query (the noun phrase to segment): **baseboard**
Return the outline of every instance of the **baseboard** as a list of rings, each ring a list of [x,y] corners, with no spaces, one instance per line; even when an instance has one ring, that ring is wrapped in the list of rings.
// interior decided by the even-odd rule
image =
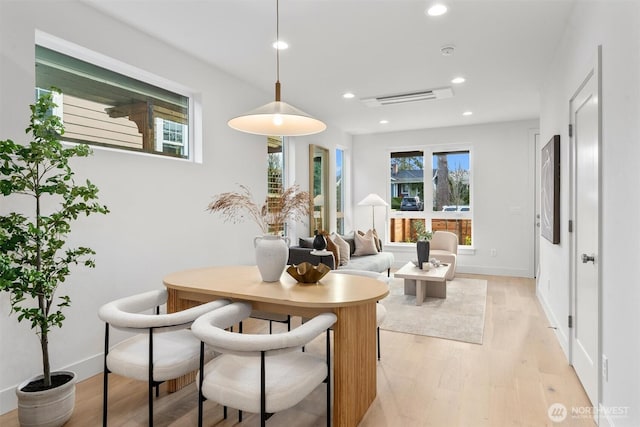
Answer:
[[[472,266],[465,266],[457,265],[456,270],[457,273],[503,276],[520,277],[530,278],[531,276],[527,270],[519,269],[514,269],[494,267]],[[393,269],[398,269],[404,266],[409,260],[395,260],[392,266]]]
[[[491,275],[500,276],[521,277],[530,278],[532,277],[529,271],[525,269],[517,269],[497,267],[487,266],[482,266],[462,265],[458,264],[456,267],[456,272],[462,273],[473,274]]]
[[[544,313],[550,325],[554,327],[554,331],[557,339],[564,353],[568,361],[569,359],[569,339],[562,328],[557,326],[561,324],[557,318],[544,296],[536,288],[536,295],[540,303]]]
[[[102,353],[64,367],[60,368],[56,370],[66,370],[75,372],[77,382],[82,381],[102,372],[104,363],[103,354]],[[15,393],[15,389],[20,383],[0,391],[0,416],[17,408],[17,399]]]

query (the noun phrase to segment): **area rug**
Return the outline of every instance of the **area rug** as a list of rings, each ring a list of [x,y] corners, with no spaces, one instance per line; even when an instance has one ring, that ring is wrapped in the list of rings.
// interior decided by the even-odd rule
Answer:
[[[380,302],[386,307],[387,315],[380,329],[398,332],[442,338],[478,344],[482,344],[484,327],[487,287],[487,282],[483,280],[466,278],[457,278],[447,283],[447,299],[427,297],[421,306],[416,306],[415,296],[409,295],[404,295],[404,280],[399,278],[390,280],[390,294]]]

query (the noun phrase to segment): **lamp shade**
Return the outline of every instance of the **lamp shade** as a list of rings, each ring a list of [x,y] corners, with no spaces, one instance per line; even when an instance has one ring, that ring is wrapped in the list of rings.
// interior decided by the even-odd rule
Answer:
[[[326,129],[325,123],[312,117],[308,114],[286,103],[281,101],[281,85],[279,80],[280,58],[279,53],[280,49],[276,49],[276,68],[275,101],[264,105],[241,116],[236,117],[228,121],[228,126],[236,130],[246,133],[269,136],[298,136],[309,135],[321,132]],[[276,40],[280,42],[279,31],[279,1],[276,0]]]
[[[363,200],[358,203],[358,205],[363,206],[388,206],[388,203],[378,195],[373,193],[368,194]]]
[[[314,134],[324,131],[326,127],[325,123],[312,117],[306,113],[287,103],[282,101],[273,101],[247,113],[247,114],[234,118],[228,121],[228,126],[239,131],[252,134],[272,136],[298,136]]]

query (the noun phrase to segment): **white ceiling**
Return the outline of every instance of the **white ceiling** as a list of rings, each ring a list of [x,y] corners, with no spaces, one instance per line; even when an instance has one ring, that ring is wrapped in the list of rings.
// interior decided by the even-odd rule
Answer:
[[[425,16],[426,0],[280,0],[280,38],[291,46],[280,54],[280,80],[282,84],[282,99],[328,123],[352,134],[372,133],[533,118],[539,115],[539,90],[549,64],[564,30],[573,0],[444,0],[450,8],[447,14],[436,18]],[[265,91],[264,103],[272,101],[276,74],[276,53],[271,45],[275,38],[275,0],[137,0],[89,0],[94,7],[203,60]],[[368,108],[360,102],[359,98],[443,87],[453,86],[454,98]],[[448,44],[456,45],[455,54],[447,57],[441,55],[440,48]],[[450,80],[460,74],[468,80],[460,85],[451,85]],[[352,91],[357,97],[348,101],[341,97],[345,91]],[[462,112],[473,111],[473,116],[462,117]],[[378,123],[382,118],[390,121],[385,126]],[[229,118],[246,111],[232,111]]]

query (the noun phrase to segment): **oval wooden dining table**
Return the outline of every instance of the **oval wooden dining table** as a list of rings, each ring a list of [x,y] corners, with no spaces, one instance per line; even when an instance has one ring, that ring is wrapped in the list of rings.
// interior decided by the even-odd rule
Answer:
[[[350,427],[357,426],[376,396],[376,302],[389,293],[387,284],[371,278],[352,275],[329,273],[316,284],[300,284],[285,272],[279,282],[262,282],[257,266],[220,266],[174,272],[166,276],[164,282],[169,294],[167,306],[168,313],[182,310],[201,303],[221,298],[251,302],[254,310],[310,317],[322,312],[334,312],[338,319],[334,326],[333,425],[340,427]],[[179,379],[172,387],[180,387]]]

